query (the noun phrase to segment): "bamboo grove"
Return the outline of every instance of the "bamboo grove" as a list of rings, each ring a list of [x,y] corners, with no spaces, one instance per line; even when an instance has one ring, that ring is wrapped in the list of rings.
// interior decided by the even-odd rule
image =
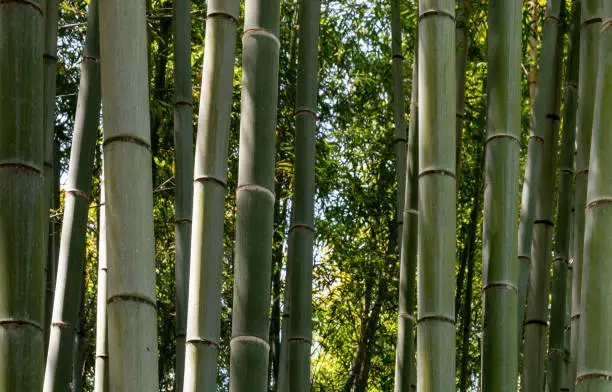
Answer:
[[[608,116],[612,89],[612,0],[419,0],[0,0],[0,391],[88,392],[215,391],[294,392],[445,392],[450,391],[595,392],[612,391],[612,260],[608,229],[612,228],[612,117]]]

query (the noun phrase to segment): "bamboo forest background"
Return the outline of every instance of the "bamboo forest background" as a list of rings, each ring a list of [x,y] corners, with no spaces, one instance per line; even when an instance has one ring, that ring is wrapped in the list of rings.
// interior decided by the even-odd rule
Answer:
[[[391,2],[384,0],[325,0],[321,5],[318,123],[316,151],[315,251],[313,281],[313,336],[311,374],[312,391],[393,391],[397,330],[399,259],[397,252],[395,149],[391,33]],[[465,106],[460,144],[461,169],[458,174],[456,279],[457,385],[463,392],[480,390],[482,319],[482,225],[487,66],[487,2],[467,1],[463,3],[466,19],[457,23],[467,36],[465,72]],[[175,350],[175,151],[173,134],[174,44],[171,0],[150,0],[147,11],[153,178],[159,378],[159,391],[174,391],[176,355]],[[281,0],[279,102],[277,118],[274,225],[270,322],[270,391],[277,391],[288,236],[294,168],[294,114],[296,90],[298,8],[295,0]],[[61,182],[66,182],[80,75],[79,68],[87,24],[87,2],[82,0],[60,0],[55,134]],[[229,382],[229,345],[231,323],[240,105],[242,47],[238,39],[234,73],[225,215],[220,354],[218,374],[218,391],[227,391]],[[101,146],[97,154],[87,234],[87,260],[84,278],[85,300],[78,328],[80,338],[75,373],[75,390],[93,391],[94,376],[101,158]],[[533,0],[524,3],[522,14],[521,144],[520,173],[524,171],[544,13],[545,1]],[[416,34],[416,2],[400,0],[405,107],[409,110]],[[191,2],[193,102],[199,102],[206,19],[206,2],[195,0]],[[52,211],[52,219],[61,225],[63,205]],[[242,36],[243,8],[238,23],[238,37]],[[195,104],[194,125],[198,115]]]

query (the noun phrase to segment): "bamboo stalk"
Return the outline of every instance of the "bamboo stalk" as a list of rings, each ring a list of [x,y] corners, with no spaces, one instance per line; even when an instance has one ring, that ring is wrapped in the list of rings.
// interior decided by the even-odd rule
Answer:
[[[515,262],[517,251],[517,209],[515,198],[518,193],[520,139],[520,61],[521,39],[521,3],[517,1],[493,0],[489,3],[488,64],[489,74],[487,78],[488,82],[487,138],[485,144],[485,179],[483,233],[483,290],[484,296],[482,358],[482,391],[516,391],[517,381],[518,355],[516,343],[507,336],[516,336],[517,316],[517,266]]]
[[[230,392],[262,392],[267,390],[269,345],[268,341],[270,301],[271,246],[273,233],[275,134],[278,89],[280,1],[276,0],[247,0],[245,6],[245,24],[243,38],[243,51],[239,171],[238,178],[235,258],[231,348],[230,357]]]
[[[419,52],[418,56],[419,92],[419,155],[418,262],[417,373],[417,388],[418,392],[439,391],[449,391],[455,389],[455,352],[454,277],[456,230],[456,169],[455,154],[456,149],[455,116],[456,76],[454,71],[455,57],[455,5],[453,0],[424,0],[419,3]]]
[[[612,1],[602,1],[598,9],[590,9],[602,17],[599,31],[597,76],[589,168],[587,202],[585,210],[586,222],[584,233],[584,248],[583,253],[580,333],[578,350],[578,360],[575,389],[579,392],[598,392],[609,391],[612,386],[612,346],[610,342],[610,330],[612,326],[612,313],[610,309],[612,265],[610,256],[612,252],[609,229],[612,224],[612,159],[610,137],[612,133],[612,113],[609,109],[609,105],[612,100],[612,55]],[[588,11],[583,8],[583,18],[589,16]],[[586,44],[583,40],[580,45]],[[582,92],[582,83],[579,88]]]
[[[184,391],[191,392],[201,391],[216,392],[216,366],[219,348],[223,251],[223,229],[227,171],[227,157],[234,68],[236,31],[239,8],[239,0],[226,1],[214,0],[208,3],[208,13],[201,97],[194,171],[192,229],[190,262],[184,387]]]
[[[99,29],[97,0],[90,2],[88,31],[81,66],[81,76],[68,177],[65,187],[65,206],[54,300],[51,330],[43,391],[47,392],[67,390],[72,380],[71,366],[74,360],[74,349],[75,335],[78,328],[78,315],[82,297],[73,293],[80,293],[81,281],[85,265],[87,219],[89,214],[89,208],[95,150],[98,132],[101,96],[99,54]]]
[[[559,196],[557,202],[557,229],[555,233],[555,258],[553,262],[552,298],[551,309],[551,324],[549,338],[549,359],[548,384],[551,392],[560,392],[567,388],[566,381],[568,352],[565,346],[565,336],[564,332],[566,327],[568,280],[568,268],[570,260],[570,248],[571,214],[573,194],[574,152],[576,119],[579,47],[579,25],[580,17],[579,2],[573,0],[572,10],[565,89],[562,141],[559,170]]]
[[[176,150],[175,160],[176,174],[176,190],[175,194],[176,204],[175,237],[176,337],[176,372],[175,387],[177,392],[181,392],[183,388],[187,315],[189,264],[191,233],[194,158],[193,145],[193,115],[191,69],[191,17],[190,0],[175,0],[173,4],[174,30],[174,135]]]
[[[0,105],[2,112],[0,119],[0,219],[2,226],[0,233],[0,326],[0,383],[1,392],[18,391],[41,391],[43,379],[44,313],[45,285],[43,239],[44,212],[43,155],[43,49],[42,41],[44,5],[42,1],[34,0],[27,3],[21,2],[0,3]]]
[[[571,324],[571,339],[570,380],[576,380],[576,374],[578,353],[581,346],[579,341],[580,331],[582,279],[582,266],[585,228],[585,208],[587,204],[587,187],[589,171],[589,159],[594,118],[595,94],[597,82],[599,43],[599,31],[601,23],[600,6],[602,0],[581,0],[579,66],[577,123],[576,134],[575,176],[573,236],[574,257],[573,268]],[[574,391],[574,382],[569,388]]]
[[[108,272],[108,356],[116,359],[109,362],[109,390],[116,392],[150,392],[158,389],[157,335],[156,330],[157,318],[155,284],[155,265],[151,165],[151,156],[147,61],[147,39],[144,0],[106,0],[100,3],[101,65],[104,135],[104,159]]]

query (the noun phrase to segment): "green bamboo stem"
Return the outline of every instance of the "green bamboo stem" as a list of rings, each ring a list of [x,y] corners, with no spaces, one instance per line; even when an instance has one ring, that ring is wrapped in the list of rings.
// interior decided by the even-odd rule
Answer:
[[[43,392],[66,391],[72,379],[71,365],[74,359],[74,350],[75,334],[78,327],[78,318],[81,296],[73,293],[80,293],[81,279],[83,274],[86,249],[86,230],[89,208],[94,158],[98,130],[101,96],[99,54],[99,29],[97,0],[90,2],[88,21],[88,32],[81,67],[81,77],[68,177],[65,187],[65,205],[57,273],[52,320]]]
[[[191,27],[190,0],[174,0],[173,5],[174,27],[174,125],[176,181],[175,257],[176,317],[176,347],[175,390],[179,392],[183,391],[183,382],[185,355],[185,342],[187,319],[188,288],[192,209],[194,160],[193,143],[193,115],[191,69]]]
[[[455,14],[455,5],[453,0],[424,0],[419,2],[419,44],[418,48],[419,100],[419,151],[418,266],[417,369],[417,391],[422,392],[455,390],[455,335],[454,288],[456,227],[455,120],[456,75],[453,71],[455,60],[454,18]]]
[[[612,266],[610,255],[612,251],[609,229],[612,224],[612,160],[610,135],[612,135],[612,112],[608,109],[612,98],[612,32],[612,1],[601,1],[599,10],[592,8],[588,11],[597,11],[601,17],[601,27],[599,31],[599,48],[594,115],[589,167],[587,201],[585,210],[586,220],[583,255],[580,330],[576,379],[576,392],[598,392],[609,391],[612,387],[612,347],[610,343],[610,330],[612,326],[612,313],[610,309]],[[583,8],[583,17],[594,15]],[[581,46],[588,43],[581,41]],[[582,92],[582,83],[579,88]]]
[[[151,163],[150,129],[147,66],[147,39],[144,0],[106,0],[100,3],[101,67],[104,133],[104,158],[108,271],[107,299],[109,356],[117,359],[109,362],[109,390],[119,392],[150,392],[158,389],[158,367],[157,354],[155,272]]]
[[[517,209],[515,198],[518,193],[520,139],[520,70],[521,30],[521,3],[516,1],[493,0],[489,3],[488,36],[488,109],[487,138],[485,144],[485,180],[483,230],[483,300],[482,391],[516,391],[517,381],[518,355],[516,342],[507,336],[516,336],[517,300],[517,267],[516,263],[517,241]]]
[[[571,348],[570,369],[570,380],[575,380],[576,376],[578,349],[582,346],[579,341],[581,318],[582,269],[583,251],[585,231],[585,209],[587,202],[587,186],[589,171],[589,159],[591,144],[591,136],[593,125],[597,71],[598,71],[599,31],[601,23],[600,12],[601,0],[581,0],[580,33],[580,48],[577,121],[576,136],[574,209],[574,253],[572,292],[571,335]],[[574,387],[572,382],[571,391]]]
[[[220,330],[221,288],[223,253],[223,229],[227,171],[227,156],[231,106],[237,20],[239,9],[239,1],[212,0],[208,3],[205,52],[200,103],[193,187],[193,216],[189,277],[189,285],[184,384],[184,391],[190,392],[201,391],[216,392],[216,366],[219,348]]]
[[[567,388],[566,378],[568,353],[565,346],[565,333],[567,309],[566,304],[568,288],[567,284],[568,268],[570,260],[569,251],[570,247],[571,213],[572,206],[574,153],[576,118],[579,48],[579,28],[580,16],[576,0],[573,1],[568,54],[563,117],[562,143],[559,167],[559,196],[557,202],[557,229],[555,233],[555,242],[553,268],[551,313],[551,322],[549,338],[549,363],[547,375],[548,383],[551,392],[561,392]]]
[[[397,222],[398,244],[401,249],[403,218],[403,209],[406,175],[406,159],[407,139],[405,123],[405,96],[403,78],[403,74],[404,58],[402,50],[402,38],[401,29],[402,29],[400,0],[391,0],[391,7],[392,52],[393,99],[395,138],[396,176],[397,185],[396,194],[396,214]]]
[[[109,392],[109,369],[108,346],[107,309],[106,303],[108,282],[107,246],[106,225],[106,203],[104,187],[104,173],[102,172],[100,179],[100,196],[99,219],[98,262],[98,275],[97,284],[98,288],[97,297],[96,330],[96,346],[95,367],[94,392]]]
[[[71,373],[72,381],[70,388],[70,392],[82,392],[84,383],[83,382],[83,365],[87,349],[87,345],[85,343],[85,322],[86,316],[85,301],[81,301],[79,308],[78,323],[76,333],[74,348],[74,359]],[[81,278],[81,285],[80,290],[81,298],[85,298],[86,288],[86,273]]]
[[[293,392],[310,392],[310,368],[312,313],[312,273],[314,230],[315,164],[315,147],[317,127],[316,116],[318,89],[318,60],[319,26],[321,2],[317,0],[299,0],[299,36],[295,124],[296,128],[295,145],[295,157],[294,192],[291,225],[289,232],[287,269],[288,295],[292,312],[287,324],[288,384],[289,390]]]
[[[247,0],[245,7],[245,24],[243,38],[242,93],[240,139],[240,151],[237,198],[236,241],[231,349],[230,356],[230,391],[266,392],[269,348],[268,339],[269,327],[271,252],[274,200],[274,185],[275,133],[278,89],[280,1],[276,0]]]
[[[414,317],[416,286],[416,276],[418,233],[418,104],[418,62],[416,54],[413,61],[409,129],[407,151],[406,179],[405,184],[405,200],[403,206],[403,215],[402,238],[400,250],[399,308],[398,312],[398,337],[396,349],[394,392],[412,392],[412,388],[416,374],[414,367],[414,340],[416,323]]]
[[[557,137],[559,130],[563,41],[564,37],[560,21],[565,11],[564,1],[553,3],[551,0],[548,4],[545,22],[540,68],[550,70],[539,73],[534,106],[534,128],[541,128],[544,141],[539,178],[540,178],[534,223],[530,271],[524,332],[525,345],[522,376],[523,391],[540,391],[546,381],[545,374],[547,328],[549,301],[549,286],[551,262],[552,236],[556,190],[555,181],[557,147]]]
[[[519,264],[518,321],[518,341],[519,349],[522,345],[525,316],[525,309],[532,265],[533,261],[531,253],[537,202],[539,195],[539,187],[542,171],[544,146],[551,141],[547,139],[546,128],[550,122],[546,116],[554,111],[551,107],[553,97],[552,92],[554,88],[554,72],[541,72],[533,71],[537,75],[534,79],[533,90],[532,111],[533,119],[528,146],[527,164],[522,192],[519,232],[518,260]],[[556,43],[557,38],[560,34],[560,24],[561,0],[548,0],[547,4],[546,15],[543,28],[542,51],[540,58],[540,69],[553,69],[558,62],[559,50]],[[533,85],[530,79],[530,92]]]
[[[55,224],[50,218],[51,210],[57,209],[57,202],[54,191],[56,182],[60,179],[55,177],[54,160],[55,107],[57,60],[58,0],[46,0],[44,16],[45,22],[43,59],[44,68],[43,105],[43,115],[44,149],[43,156],[44,168],[43,175],[45,190],[45,209],[46,213],[44,226],[45,230],[43,248],[45,252],[46,267],[45,326],[45,356],[47,353],[53,308],[55,282],[57,271],[57,250],[55,238]]]
[[[456,50],[455,63],[456,81],[457,85],[456,90],[456,161],[457,187],[457,194],[460,186],[460,180],[462,153],[462,133],[465,114],[465,90],[466,68],[467,57],[469,46],[467,30],[468,10],[467,0],[458,0],[457,4],[455,33],[456,41],[455,52]]]
[[[18,2],[0,3],[0,105],[3,114],[0,118],[0,209],[0,285],[0,353],[0,392],[41,391],[43,379],[44,311],[44,289],[45,285],[44,268],[43,233],[44,215],[48,215],[43,206],[44,195],[43,172],[43,81],[43,47],[41,38],[44,26],[42,1],[34,0],[28,3]]]

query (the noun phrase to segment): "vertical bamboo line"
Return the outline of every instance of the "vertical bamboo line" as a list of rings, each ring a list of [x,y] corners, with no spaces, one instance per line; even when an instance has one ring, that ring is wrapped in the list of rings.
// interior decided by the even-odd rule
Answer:
[[[174,52],[174,125],[176,180],[175,254],[176,320],[176,369],[175,388],[177,392],[181,392],[183,388],[185,353],[185,343],[187,316],[188,289],[193,189],[194,154],[193,149],[193,115],[191,69],[191,25],[190,0],[175,0],[173,4]]]
[[[48,216],[48,211],[44,211],[43,155],[44,145],[43,116],[43,57],[44,1],[32,0],[28,2],[0,2],[0,105],[2,112],[0,120],[0,219],[0,353],[0,385],[3,391],[41,391],[43,381],[44,311],[45,288],[43,237],[44,215]]]
[[[184,392],[216,392],[217,367],[220,333],[221,294],[222,281],[224,216],[227,172],[227,156],[232,98],[232,85],[234,70],[236,31],[240,2],[236,0],[227,1],[211,0],[208,4],[207,13],[206,40],[202,80],[194,171],[191,249],[190,258],[188,306],[185,357]]]
[[[418,121],[419,127],[419,166],[418,271],[417,364],[417,388],[419,392],[455,390],[455,336],[454,287],[456,227],[456,188],[455,157],[456,147],[455,116],[456,79],[455,68],[455,5],[453,0],[425,0],[419,2],[419,41],[418,45],[419,105]]]

